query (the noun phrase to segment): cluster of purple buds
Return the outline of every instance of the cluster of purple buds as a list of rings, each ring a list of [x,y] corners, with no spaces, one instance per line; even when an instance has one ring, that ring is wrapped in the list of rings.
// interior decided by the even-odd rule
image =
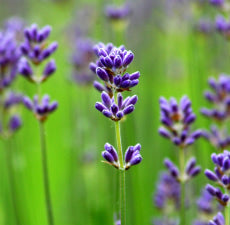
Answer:
[[[225,225],[225,221],[224,217],[220,211],[213,219],[214,220],[209,221],[208,225]]]
[[[120,92],[127,91],[131,88],[137,85],[139,82],[140,73],[136,72],[131,74],[125,72],[129,65],[134,59],[134,55],[131,51],[127,51],[124,46],[116,47],[111,43],[105,45],[102,43],[100,43],[94,47],[94,51],[98,58],[99,58],[96,63],[91,63],[90,68],[104,83],[104,85],[96,81],[94,83],[94,87],[101,92],[102,91],[107,91],[112,98],[114,92]]]
[[[104,147],[105,151],[102,152],[102,156],[106,161],[108,163],[118,169],[124,170],[122,169],[128,170],[131,166],[139,164],[142,160],[142,158],[140,154],[141,146],[140,144],[136,144],[135,146],[129,146],[125,154],[125,159],[124,168],[121,167],[121,163],[119,161],[118,154],[116,150],[113,146],[108,143],[106,143]]]
[[[178,181],[180,182],[184,181],[183,182],[187,181],[192,178],[196,176],[200,173],[201,169],[201,167],[196,165],[196,160],[193,156],[187,163],[185,169],[185,171],[179,171],[179,169],[177,167],[171,160],[167,159],[164,160],[164,163],[170,174],[173,177]]]
[[[90,84],[96,79],[95,75],[89,68],[89,63],[95,59],[95,56],[93,48],[93,43],[91,40],[81,38],[83,39],[77,39],[76,42],[76,46],[74,52],[72,56],[73,74],[73,78],[77,83],[85,85]]]
[[[190,128],[191,124],[195,121],[196,117],[192,110],[191,105],[191,101],[187,98],[189,97],[185,96],[181,98],[180,104],[178,104],[175,98],[171,98],[168,102],[165,98],[161,97],[159,101],[160,105],[161,113],[161,123],[162,123],[164,127],[160,127],[159,130],[159,134],[164,137],[170,139],[174,144],[183,148],[188,146],[192,144],[201,136],[202,132],[199,130],[193,131],[195,132],[190,133]]]
[[[224,150],[224,152],[219,154],[213,153],[211,156],[211,158],[215,166],[214,172],[211,172],[213,171],[207,169],[205,170],[205,174],[209,180],[216,182],[216,183],[224,188],[224,189],[229,190],[230,188],[230,177],[229,173],[230,169],[230,152],[226,150]]]
[[[33,70],[32,67],[32,63],[35,67],[36,66],[40,64],[49,57],[55,52],[58,46],[57,42],[50,43],[47,47],[47,39],[49,36],[51,31],[51,27],[50,26],[46,26],[39,30],[36,24],[34,24],[30,27],[25,29],[24,34],[25,38],[25,42],[21,45],[21,49],[22,53],[25,57],[20,61],[19,70],[20,73],[29,80],[33,82],[40,83],[44,81],[53,74],[56,70],[56,65],[54,60],[50,60],[45,66],[43,70],[42,76],[38,76]]]
[[[206,131],[204,131],[202,132],[202,136],[208,140],[212,145],[218,149],[223,150],[230,146],[230,136],[228,135],[227,128],[220,130],[215,126],[213,126],[215,125],[211,126],[210,132]]]
[[[225,205],[226,207],[229,201],[229,195],[222,193],[222,191],[218,188],[213,187],[212,185],[208,184],[207,186],[206,184],[206,189],[212,196],[216,198],[216,199],[221,205],[225,207]]]
[[[15,113],[15,107],[17,107],[22,101],[22,97],[20,94],[16,94],[12,92],[9,92],[4,98],[1,107],[3,107],[3,112],[2,112],[4,121],[0,121],[0,136],[3,138],[8,138],[12,135],[21,127],[22,123],[21,119],[19,115]]]
[[[174,209],[179,208],[180,204],[180,185],[178,181],[172,176],[165,172],[161,174],[158,182],[156,192],[154,195],[154,203],[157,208],[163,210],[167,211],[167,208],[171,208],[173,206]],[[172,206],[170,205],[173,204]]]
[[[21,56],[21,53],[14,35],[12,32],[0,32],[0,92],[2,92],[5,88],[9,86],[15,78],[17,74],[17,65],[19,60]]]
[[[215,29],[215,28],[211,21],[205,18],[203,18],[199,20],[195,26],[195,30],[199,32],[200,33],[204,34],[208,34],[212,33]]]
[[[225,1],[226,0],[209,0],[210,4],[214,5],[212,6],[220,7],[220,8],[224,7]]]
[[[121,94],[122,93],[118,93],[117,98],[117,103],[115,102],[114,97],[110,98],[109,94],[105,93],[107,92],[102,92],[101,96],[102,102],[96,102],[95,107],[98,111],[99,111],[105,116],[109,118],[114,121],[118,121],[122,119],[125,115],[129,114],[134,111],[135,107],[134,106],[136,103],[138,99],[139,98],[135,95],[131,97],[128,97],[125,99],[124,100]]]
[[[229,21],[225,21],[227,20],[222,16],[220,15],[218,16],[217,16],[215,24],[216,26],[216,30],[227,39],[229,39],[230,37],[230,23]]]
[[[201,109],[201,113],[205,116],[213,119],[217,121],[222,121],[228,118],[230,114],[230,76],[223,74],[221,74],[218,79],[218,80],[213,79],[215,78],[209,78],[208,82],[210,87],[211,87],[212,91],[206,91],[205,93],[205,97],[210,103],[214,104],[214,109],[210,109],[204,108]]]
[[[55,101],[54,101],[50,103],[50,98],[48,95],[44,95],[40,102],[39,101],[38,96],[35,96],[32,101],[30,98],[26,97],[23,98],[23,102],[27,109],[28,109],[33,112],[35,116],[39,121],[43,122],[46,120],[50,113],[51,113],[57,109],[58,105],[59,104]]]
[[[109,19],[114,21],[123,20],[127,19],[131,14],[131,10],[129,6],[126,4],[124,4],[120,6],[112,5],[107,5],[105,8],[105,14],[108,19],[109,17]]]

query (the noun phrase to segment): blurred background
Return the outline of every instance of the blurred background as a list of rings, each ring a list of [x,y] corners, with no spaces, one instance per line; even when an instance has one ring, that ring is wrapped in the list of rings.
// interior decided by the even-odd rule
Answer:
[[[53,56],[57,64],[57,72],[43,85],[42,93],[50,93],[51,99],[59,101],[59,109],[50,116],[46,124],[46,131],[50,185],[55,221],[55,225],[92,225],[113,224],[114,218],[114,208],[117,203],[113,197],[116,190],[111,179],[111,175],[118,171],[102,162],[101,152],[105,143],[108,142],[116,146],[114,128],[114,124],[94,109],[95,102],[100,100],[100,93],[94,89],[90,78],[86,80],[79,75],[73,60],[74,55],[81,51],[83,40],[90,39],[93,43],[102,42],[106,43],[111,42],[117,45],[123,44],[135,54],[134,60],[127,72],[140,71],[141,76],[139,85],[133,89],[131,94],[137,94],[139,98],[135,111],[122,124],[122,141],[124,150],[130,145],[141,143],[143,160],[139,166],[131,168],[127,173],[127,224],[138,225],[152,224],[152,218],[161,215],[153,203],[153,195],[160,170],[164,170],[163,159],[167,156],[177,162],[178,155],[177,149],[168,141],[159,136],[158,131],[159,123],[159,107],[158,100],[160,96],[170,97],[174,95],[177,99],[186,94],[192,100],[193,108],[198,117],[194,128],[208,128],[211,122],[203,118],[199,111],[202,106],[208,106],[202,94],[208,88],[207,79],[210,75],[216,77],[221,73],[226,73],[230,71],[229,56],[229,42],[214,30],[214,24],[215,18],[218,11],[205,0],[131,0],[127,2],[131,12],[124,20],[118,22],[106,16],[105,9],[107,5],[114,2],[103,0],[45,0],[41,1],[25,0],[0,0],[0,25],[2,30],[6,21],[13,17],[20,17],[26,27],[36,22],[40,28],[48,24],[53,28],[49,41],[58,41],[60,47]],[[21,225],[47,225],[47,220],[46,216],[38,123],[30,112],[21,105],[20,109],[23,125],[19,131],[11,138],[10,143],[12,150],[12,162],[14,174],[14,187],[18,217]],[[6,162],[6,153],[9,143],[0,141],[0,225],[16,225]],[[195,155],[203,170],[211,165],[210,154],[214,151],[212,146],[201,138],[193,147],[188,150],[188,155]],[[191,184],[193,188],[191,194],[194,204],[188,212],[188,217],[191,221],[197,214],[195,202],[207,180],[202,172]],[[31,97],[36,93],[36,87],[21,76],[19,74],[12,88]],[[123,4],[122,0],[113,3]]]

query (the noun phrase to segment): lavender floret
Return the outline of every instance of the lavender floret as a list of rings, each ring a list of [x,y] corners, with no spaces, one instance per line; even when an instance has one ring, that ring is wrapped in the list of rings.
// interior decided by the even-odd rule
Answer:
[[[118,101],[118,103],[117,104],[114,100],[114,97],[111,99],[109,95],[105,92],[102,92],[101,96],[102,102],[98,102],[95,104],[95,108],[99,111],[105,116],[109,118],[114,121],[118,121],[122,119],[124,116],[133,112],[135,108],[134,106],[136,103],[138,99],[139,98],[135,95],[131,97],[127,97],[127,98],[123,100],[123,98],[121,94],[119,93],[117,97]]]
[[[29,99],[31,98],[25,97],[23,98],[23,102],[26,108],[33,112],[37,119],[43,122],[46,120],[50,113],[51,113],[57,109],[58,105],[59,104],[55,101],[54,101],[50,103],[50,100],[49,95],[44,95],[40,102],[38,99],[38,96],[34,96],[33,100]]]

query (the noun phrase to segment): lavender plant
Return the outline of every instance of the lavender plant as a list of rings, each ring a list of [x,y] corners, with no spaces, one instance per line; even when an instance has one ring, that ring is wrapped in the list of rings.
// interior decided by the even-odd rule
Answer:
[[[230,224],[230,212],[229,208],[230,194],[229,196],[230,178],[229,174],[230,166],[230,152],[226,150],[224,152],[219,154],[214,153],[210,156],[215,166],[214,173],[210,170],[205,170],[205,174],[209,180],[210,180],[216,183],[221,188],[217,188],[209,184],[207,184],[206,189],[223,207],[225,212],[225,218],[226,224]],[[210,224],[215,224],[211,222]]]
[[[112,120],[115,124],[115,128],[118,152],[110,143],[106,143],[104,147],[106,149],[102,153],[103,158],[106,160],[105,162],[113,166],[119,170],[120,178],[120,219],[121,225],[126,225],[126,204],[125,181],[125,171],[129,169],[131,166],[139,164],[142,160],[140,153],[141,145],[137,144],[134,146],[129,146],[123,155],[120,126],[120,121],[128,114],[134,111],[137,100],[137,96],[128,97],[124,100],[121,92],[130,90],[130,89],[138,84],[140,73],[136,72],[132,74],[126,73],[126,70],[133,60],[134,55],[131,51],[127,51],[124,46],[116,47],[110,43],[106,45],[100,43],[94,47],[95,54],[99,58],[96,63],[91,63],[90,66],[91,70],[97,74],[97,75],[103,83],[103,85],[98,82],[93,82],[96,89],[102,92],[101,96],[102,102],[97,102],[95,106],[97,110],[103,114],[106,117]]]
[[[181,98],[180,103],[177,103],[176,98],[171,98],[168,102],[165,98],[161,97],[159,101],[160,105],[161,113],[161,122],[163,126],[159,128],[159,134],[164,137],[172,141],[179,149],[179,169],[173,162],[168,159],[165,159],[165,165],[169,172],[171,176],[175,178],[180,184],[181,189],[180,206],[180,224],[182,225],[186,224],[185,199],[186,199],[185,192],[185,183],[197,175],[198,175],[201,169],[200,167],[196,165],[196,158],[191,158],[185,166],[185,152],[186,148],[194,143],[202,134],[201,130],[191,131],[191,125],[195,122],[196,117],[192,110],[191,105],[191,101],[185,96]]]
[[[212,91],[206,91],[205,93],[205,97],[213,106],[214,107],[210,109],[206,108],[201,108],[201,112],[205,117],[209,118],[216,123],[211,126],[211,130],[210,132],[206,131],[203,131],[203,136],[217,149],[223,150],[224,149],[228,147],[230,143],[230,137],[228,132],[228,128],[226,122],[229,119],[230,115],[230,76],[223,74],[222,73],[216,81],[214,78],[209,78],[209,86],[211,87]]]
[[[57,109],[58,105],[56,101],[50,103],[50,99],[49,95],[41,96],[41,84],[47,80],[56,70],[56,65],[54,60],[52,59],[45,63],[45,62],[56,50],[58,45],[55,41],[48,45],[47,40],[50,34],[51,30],[51,26],[46,26],[40,29],[38,27],[36,24],[34,24],[24,30],[24,34],[25,40],[21,45],[21,50],[24,57],[20,61],[19,68],[19,72],[28,80],[33,83],[37,84],[37,95],[34,96],[33,101],[28,97],[23,97],[23,102],[26,108],[33,112],[34,116],[38,120],[40,132],[41,150],[43,171],[43,175],[45,192],[46,205],[48,221],[50,225],[54,225],[54,221],[52,209],[52,205],[50,193],[50,188],[48,172],[47,151],[46,147],[45,132],[44,122],[46,121],[49,115]],[[40,76],[40,67],[44,64],[43,71]]]
[[[0,31],[0,137],[4,142],[6,149],[5,153],[9,179],[10,184],[10,188],[15,217],[15,222],[17,225],[20,224],[19,219],[16,200],[16,196],[14,188],[14,172],[12,162],[12,155],[11,138],[14,134],[21,126],[22,122],[19,114],[17,108],[21,102],[22,96],[13,91],[12,84],[15,79],[17,75],[17,68],[18,64],[21,54],[17,41],[16,36],[16,31],[6,26],[3,30]]]

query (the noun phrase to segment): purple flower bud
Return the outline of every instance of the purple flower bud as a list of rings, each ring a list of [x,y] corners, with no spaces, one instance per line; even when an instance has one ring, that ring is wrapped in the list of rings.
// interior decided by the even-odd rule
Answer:
[[[123,66],[127,67],[125,66],[127,66],[133,61],[134,57],[133,53],[130,51],[129,51],[125,57],[123,61]]]
[[[49,60],[51,61],[47,63],[45,68],[43,72],[43,75],[46,77],[51,75],[52,74],[56,71],[56,65],[54,60]]]
[[[112,155],[107,151],[103,151],[102,153],[102,157],[109,162],[112,163],[115,161]]]
[[[109,77],[106,71],[103,69],[99,67],[96,69],[96,72],[99,78],[103,80],[104,81],[108,81],[109,79]]]
[[[165,128],[161,127],[158,129],[159,134],[164,137],[170,139],[171,138],[170,134]]]
[[[111,100],[109,96],[106,92],[102,92],[101,97],[103,104],[108,108],[110,108],[111,104]]]
[[[205,176],[206,174],[207,178],[213,181],[217,181],[218,179],[218,177],[211,171],[207,169],[205,171]]]
[[[13,132],[20,128],[22,124],[21,119],[20,120],[19,116],[15,115],[11,117],[9,123],[9,129]]]
[[[134,111],[135,107],[132,105],[128,105],[130,106],[126,106],[123,111],[123,112],[125,115],[129,114]]]
[[[96,89],[100,92],[101,92],[105,91],[105,87],[103,85],[96,81],[95,80],[93,84]]]
[[[217,195],[216,194],[216,190],[212,185],[208,184],[207,183],[206,187],[205,187],[208,192],[213,196]]]
[[[122,65],[122,60],[120,56],[118,54],[114,59],[114,65],[116,68],[120,68]]]

